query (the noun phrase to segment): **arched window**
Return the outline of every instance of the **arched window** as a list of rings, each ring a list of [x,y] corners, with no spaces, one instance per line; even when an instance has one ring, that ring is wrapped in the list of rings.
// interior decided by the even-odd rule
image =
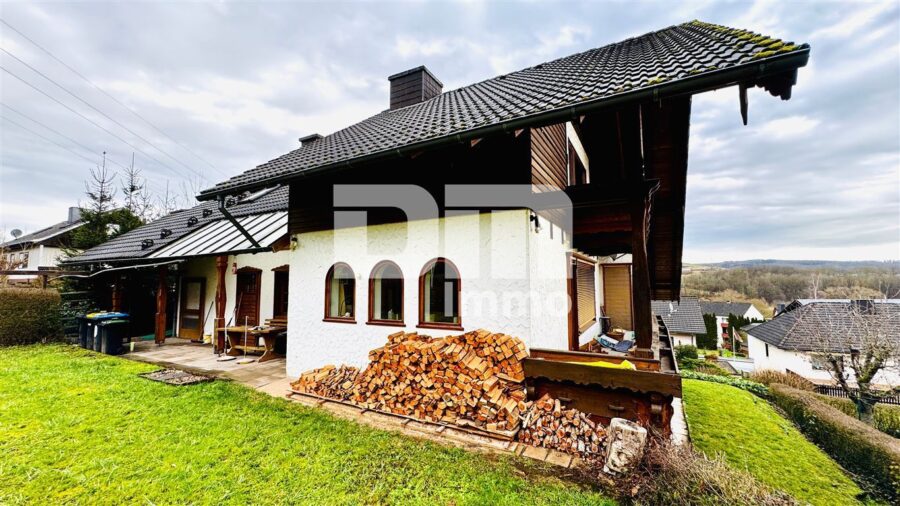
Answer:
[[[419,278],[419,326],[426,328],[436,328],[461,329],[460,304],[460,298],[461,282],[459,272],[455,265],[447,259],[438,258],[427,263]]]
[[[373,269],[369,279],[369,323],[373,324],[403,326],[403,289],[404,282],[401,270],[394,262],[384,261],[376,265]]]
[[[346,263],[336,263],[329,270],[326,277],[325,296],[325,321],[355,323],[355,277],[352,269]]]

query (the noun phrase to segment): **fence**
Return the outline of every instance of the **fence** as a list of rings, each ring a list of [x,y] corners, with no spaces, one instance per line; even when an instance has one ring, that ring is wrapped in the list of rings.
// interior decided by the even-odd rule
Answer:
[[[815,390],[817,393],[834,397],[849,398],[848,394],[840,386],[822,385],[816,385]],[[900,394],[882,398],[877,402],[884,404],[900,405]],[[855,392],[859,391],[856,389],[851,389]]]

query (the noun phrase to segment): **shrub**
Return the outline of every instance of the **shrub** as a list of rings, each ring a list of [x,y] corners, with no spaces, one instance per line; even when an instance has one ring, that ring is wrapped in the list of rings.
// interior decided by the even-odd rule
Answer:
[[[846,469],[855,474],[861,483],[875,493],[890,501],[900,500],[900,445],[895,439],[817,399],[815,395],[783,385],[773,384],[770,388],[772,399],[800,428],[810,439],[821,447]]]
[[[61,337],[61,325],[60,310],[61,302],[59,293],[55,290],[48,290],[25,288],[0,288],[0,346],[27,344],[46,341]]]
[[[874,419],[874,427],[879,430],[895,438],[900,438],[900,406],[885,404],[877,404],[875,408]],[[849,416],[856,418],[857,414],[856,406],[852,401],[848,399],[816,394],[815,398],[841,411]]]
[[[719,375],[706,374],[702,372],[687,370],[682,370],[680,374],[682,378],[714,382],[733,386],[750,392],[760,397],[765,398],[769,398],[769,388],[759,383],[730,375],[723,376]]]
[[[706,354],[705,353],[704,359],[708,361],[717,361],[720,355],[716,352],[710,352]]]
[[[698,354],[697,347],[692,345],[679,345],[675,347],[675,353],[676,359],[680,362],[683,358],[698,359]]]
[[[730,467],[721,457],[709,458],[686,447],[676,447],[666,444],[651,444],[641,465],[632,479],[619,484],[620,488],[632,491],[633,500],[640,504],[693,505],[790,505],[799,504],[796,500],[782,492],[772,490],[745,471]]]
[[[715,363],[700,359],[695,359],[685,358],[679,362],[679,367],[683,370],[689,370],[713,375],[726,376],[730,376],[731,374],[723,368]]]
[[[798,375],[786,373],[769,369],[762,369],[753,372],[748,378],[754,381],[767,385],[774,383],[785,385],[801,390],[809,391],[813,391],[815,387],[813,383]]]

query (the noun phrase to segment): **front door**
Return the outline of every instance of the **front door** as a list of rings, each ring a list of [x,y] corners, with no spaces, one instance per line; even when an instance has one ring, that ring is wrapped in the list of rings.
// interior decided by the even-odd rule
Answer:
[[[234,324],[240,326],[246,324],[250,326],[255,326],[259,325],[259,314],[260,294],[261,272],[259,269],[245,267],[238,270],[236,283],[237,287],[237,305]]]
[[[196,341],[202,340],[203,326],[204,319],[203,302],[205,299],[205,278],[183,278],[182,285],[180,316],[179,337]]]

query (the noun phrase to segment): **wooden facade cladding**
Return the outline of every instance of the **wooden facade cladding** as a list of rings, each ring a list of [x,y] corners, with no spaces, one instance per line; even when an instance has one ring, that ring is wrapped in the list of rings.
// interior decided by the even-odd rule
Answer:
[[[568,147],[565,123],[560,123],[530,130],[531,142],[531,168],[532,184],[550,187],[557,189],[564,189],[568,184]]]
[[[445,184],[530,184],[530,152],[529,135],[510,132],[486,138],[474,145],[468,142],[407,157],[399,157],[390,161],[359,166],[308,178],[299,178],[290,184],[288,232],[292,234],[335,229],[334,210],[362,210],[358,208],[336,209],[334,205],[334,186],[343,183],[362,185],[410,184],[420,186],[430,193],[442,214],[445,206]],[[404,222],[408,219],[431,218],[427,217],[408,217],[398,208],[367,209],[367,225]]]

